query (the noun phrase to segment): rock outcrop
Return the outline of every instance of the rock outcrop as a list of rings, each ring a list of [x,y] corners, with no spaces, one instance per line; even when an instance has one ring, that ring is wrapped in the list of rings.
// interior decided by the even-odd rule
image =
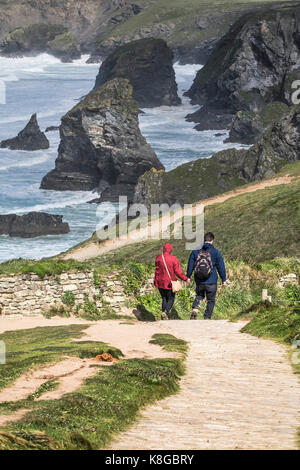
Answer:
[[[235,20],[247,11],[265,4],[266,0],[258,0],[254,2],[230,2],[224,0],[218,3],[218,9],[211,2],[193,1],[180,2],[180,6],[171,1],[151,0],[75,0],[69,1],[47,0],[24,0],[20,1],[0,1],[0,39],[4,39],[6,35],[17,28],[23,28],[34,24],[61,25],[67,29],[74,37],[82,52],[92,54],[91,61],[98,62],[123,44],[139,39],[153,37],[165,39],[175,54],[175,60],[184,63],[205,63],[216,43],[228,30]],[[35,50],[39,43],[35,43],[33,49]]]
[[[148,206],[154,203],[166,203],[171,205],[175,203],[186,204],[202,200],[225,192],[248,183],[261,180],[274,174],[285,164],[294,162],[300,159],[300,106],[290,108],[282,119],[269,128],[258,142],[248,149],[231,149],[219,152],[207,159],[201,159],[184,164],[169,172],[160,172],[150,171],[141,176],[136,187],[134,198],[134,203],[142,203]]]
[[[137,101],[141,107],[154,107],[164,105],[179,105],[181,101],[177,93],[177,87],[173,65],[173,54],[164,40],[151,38],[132,42],[119,48],[104,61],[101,66],[95,84],[95,89],[114,78],[127,78],[133,87],[133,96]]]
[[[81,56],[80,50],[72,33],[68,32],[67,28],[61,25],[41,24],[34,24],[18,28],[9,33],[0,44],[0,51],[2,55],[17,57],[31,54],[37,54],[43,52],[47,52],[65,61],[71,61]]]
[[[286,114],[289,108],[284,102],[272,102],[259,109],[256,113],[252,111],[239,111],[234,118],[230,130],[229,137],[225,142],[242,143],[248,145],[256,143],[262,136],[269,126],[273,124]]]
[[[275,101],[281,101],[291,105],[290,97],[293,90],[287,90],[287,85],[291,80],[291,74],[294,76],[296,70],[300,70],[300,5],[293,6],[289,5],[274,6],[262,11],[249,13],[238,20],[229,31],[219,42],[215,50],[204,67],[198,72],[193,84],[186,94],[191,98],[193,104],[199,104],[204,106],[200,110],[189,116],[189,119],[200,123],[201,128],[205,128],[205,113],[221,115],[224,110],[233,117],[237,112],[243,110],[255,112],[268,103]],[[207,128],[215,128],[211,119]],[[227,127],[231,126],[229,121]]]
[[[8,235],[12,237],[32,238],[47,235],[56,235],[69,233],[70,229],[68,223],[62,222],[63,216],[50,214],[39,212],[32,212],[21,216],[14,214],[0,215],[0,235]]]
[[[25,128],[14,138],[3,140],[0,144],[0,148],[8,148],[12,150],[21,150],[32,151],[45,149],[49,149],[49,142],[47,138],[44,133],[40,129],[37,120],[36,114],[33,114]]]
[[[155,153],[140,132],[138,121],[138,104],[132,97],[132,87],[126,79],[113,79],[88,95],[62,118],[60,129],[61,142],[55,168],[42,179],[41,188],[45,189],[66,190],[92,190],[96,188],[101,194],[101,200],[116,200],[119,195],[126,195],[131,199],[137,179],[146,171],[152,168],[162,169],[163,165],[159,161]]]
[[[46,48],[46,52],[54,56],[60,58],[64,62],[69,62],[73,60],[81,57],[80,47],[77,43],[72,33],[66,32],[55,36],[53,40],[47,42]]]

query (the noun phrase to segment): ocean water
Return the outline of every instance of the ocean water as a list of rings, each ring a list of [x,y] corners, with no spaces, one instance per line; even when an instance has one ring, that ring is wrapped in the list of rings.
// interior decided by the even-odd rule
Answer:
[[[70,225],[71,231],[68,235],[47,236],[31,239],[11,238],[7,236],[0,236],[0,262],[19,257],[36,259],[57,254],[89,237],[101,223],[96,214],[97,206],[85,203],[96,196],[91,192],[64,192],[40,190],[39,186],[43,176],[54,167],[59,141],[59,132],[46,133],[51,145],[49,150],[29,152],[0,149],[0,214],[18,213],[23,214],[32,211],[43,211],[55,214],[61,214]],[[0,140],[14,137],[26,125],[32,113],[36,112],[41,129],[54,125],[59,125],[61,117],[84,95],[92,89],[99,68],[98,64],[86,64],[86,56],[70,64],[63,64],[58,59],[43,53],[39,57],[12,59],[0,57],[0,81],[5,83],[6,93],[6,104],[0,104]],[[198,107],[191,106],[187,98],[183,98],[182,107],[163,107],[144,110],[146,114],[140,116],[140,126],[142,132],[168,170],[190,160],[209,157],[215,152],[230,146],[222,143],[226,136],[216,137],[214,131],[198,132],[193,129],[194,124],[185,121],[184,116]],[[176,64],[175,69],[180,95],[189,88],[199,67],[194,65],[180,66]]]

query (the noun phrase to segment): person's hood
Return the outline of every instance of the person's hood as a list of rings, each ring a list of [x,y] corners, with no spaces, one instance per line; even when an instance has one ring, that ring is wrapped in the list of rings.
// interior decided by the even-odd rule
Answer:
[[[173,247],[170,243],[166,243],[163,248],[163,253],[170,254],[172,253]]]
[[[208,242],[205,242],[203,245],[202,249],[205,250],[210,249],[208,248],[213,248],[213,244]]]

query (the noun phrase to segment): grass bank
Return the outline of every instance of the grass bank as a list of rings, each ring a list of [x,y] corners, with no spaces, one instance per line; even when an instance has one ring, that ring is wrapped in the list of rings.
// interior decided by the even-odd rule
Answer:
[[[167,350],[181,353],[178,359],[169,358],[151,360],[141,359],[122,360],[110,367],[95,366],[95,375],[91,378],[76,392],[67,394],[59,399],[35,401],[33,395],[24,400],[0,403],[0,414],[8,414],[19,409],[31,409],[20,421],[11,424],[0,431],[0,449],[14,450],[29,449],[94,449],[105,448],[116,434],[126,429],[137,417],[142,407],[177,392],[180,378],[184,371],[184,359],[187,349],[186,343],[170,335],[155,335],[152,341]],[[4,368],[4,378],[1,377],[0,388],[4,387],[30,368],[47,363],[60,360],[63,355],[78,355],[82,357],[90,357],[102,351],[110,352],[116,357],[121,357],[121,352],[102,343],[70,341],[81,336],[87,325],[72,325],[65,327],[47,327],[4,333],[0,337],[7,345],[7,364]],[[46,390],[56,385],[47,383]],[[41,395],[45,390],[37,390],[37,395]]]

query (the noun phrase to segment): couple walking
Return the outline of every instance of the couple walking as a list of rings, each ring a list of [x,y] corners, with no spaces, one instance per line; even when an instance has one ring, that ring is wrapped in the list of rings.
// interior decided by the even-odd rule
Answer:
[[[222,255],[213,245],[215,237],[213,233],[209,232],[205,234],[204,243],[201,249],[195,250],[190,254],[186,277],[183,273],[179,262],[177,258],[171,254],[173,248],[170,243],[166,243],[163,248],[163,254],[156,256],[154,285],[158,288],[162,298],[162,320],[168,320],[168,315],[174,304],[176,294],[181,288],[180,283],[176,280],[176,276],[189,284],[193,270],[196,284],[196,296],[192,308],[191,319],[197,319],[200,302],[206,298],[207,304],[204,314],[204,319],[211,319],[216,301],[218,274],[220,275],[222,281],[222,285],[225,285],[226,279],[226,271],[224,261]]]

